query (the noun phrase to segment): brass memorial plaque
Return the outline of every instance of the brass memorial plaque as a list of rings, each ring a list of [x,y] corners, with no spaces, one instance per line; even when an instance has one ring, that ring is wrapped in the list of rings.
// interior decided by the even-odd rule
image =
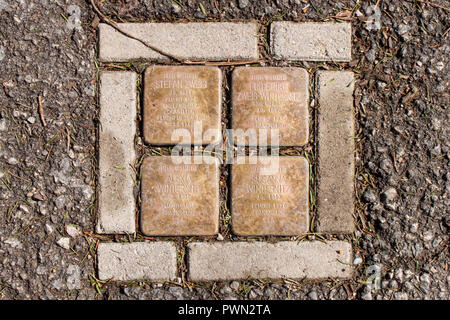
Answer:
[[[260,159],[245,157],[245,163],[241,164],[237,163],[233,164],[231,188],[232,198],[232,226],[234,233],[245,236],[252,235],[296,235],[308,232],[309,216],[308,204],[309,184],[309,176],[308,163],[305,158],[296,156],[281,156],[279,157],[260,157]],[[274,161],[278,161],[278,165],[258,162],[262,158],[266,161],[270,158]],[[261,170],[268,167],[279,168],[269,173]]]
[[[175,145],[180,143],[185,144],[205,145],[221,141],[221,72],[219,68],[203,66],[151,66],[145,71],[144,94],[144,138],[146,143],[153,145]]]

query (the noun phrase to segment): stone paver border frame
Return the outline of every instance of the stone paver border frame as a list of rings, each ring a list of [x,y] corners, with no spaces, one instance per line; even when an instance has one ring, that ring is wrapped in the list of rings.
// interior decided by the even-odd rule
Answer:
[[[186,249],[184,245],[182,246],[177,246],[176,251],[176,259],[178,262],[178,275],[180,275],[187,270],[185,269],[186,265],[193,262],[191,261],[192,257],[186,254]],[[309,205],[311,206],[312,197],[316,198],[317,194],[316,183],[317,162],[311,163],[311,159],[308,159],[310,169],[314,176],[310,180],[311,183],[310,188],[312,192],[309,199],[310,203]],[[138,120],[142,113],[143,112],[142,107],[143,103],[142,98],[142,94],[138,96],[138,92],[142,93],[144,89],[142,86],[142,74],[134,74],[137,75],[136,79],[137,83],[137,90],[136,95],[137,99],[136,108],[141,112],[137,114]],[[315,156],[317,153],[317,129],[317,127],[310,128],[310,133],[307,146],[313,148]],[[157,276],[151,272],[144,273],[143,274],[147,280],[148,279],[156,281],[171,280],[173,279],[173,274],[166,278],[159,276]],[[130,274],[131,278],[122,275],[120,276],[114,276],[121,274],[122,270],[115,270],[115,274],[114,270],[108,274],[112,278],[118,280],[129,280],[136,279]],[[343,263],[350,263],[351,259],[351,246],[343,247],[337,251],[343,251],[345,258]],[[310,106],[309,111],[309,118],[314,126],[317,126],[317,111],[313,109],[315,108]],[[317,89],[314,85],[314,79],[316,78],[310,75],[309,83],[309,87],[312,91],[312,93],[317,93],[316,90]],[[111,258],[105,259],[100,259],[99,257],[99,270],[105,270],[105,268],[100,265],[104,263],[109,263]],[[258,237],[250,237],[250,239],[261,240],[270,240],[274,237],[260,236]],[[232,95],[228,92],[229,88],[221,94],[224,101],[225,100]],[[132,232],[104,232],[105,229],[97,228],[97,232],[102,233],[122,233],[128,234]],[[136,136],[138,140],[141,139],[141,145],[144,150],[145,146],[143,146],[142,132],[138,132]],[[223,108],[226,109],[225,114],[229,115],[229,104],[232,102],[228,100],[227,105],[223,105]],[[207,281],[214,280],[214,276],[213,278],[202,279],[201,276],[197,276],[196,281],[201,281],[205,280]],[[136,209],[135,224],[138,226],[139,209]],[[326,276],[336,276],[336,274],[330,270],[329,274],[323,273],[321,274]],[[138,125],[138,131],[141,131],[142,125],[139,124],[143,119],[135,121]],[[316,215],[310,216],[311,224],[312,226],[315,222]],[[229,80],[230,76],[227,72],[222,72],[224,73],[223,77]],[[316,278],[313,274],[309,274],[308,272],[304,274],[309,278]],[[135,178],[138,179],[139,175],[139,168],[135,168],[136,172]],[[253,277],[257,277],[260,273],[254,274],[248,273],[247,276]],[[105,272],[99,273],[100,277],[106,279]],[[289,240],[289,237],[277,237],[277,239],[285,240]],[[230,243],[217,240],[218,247],[224,243]],[[219,274],[215,279],[219,280],[222,279],[226,279],[226,277],[221,277]],[[228,81],[223,82],[223,86],[229,85]],[[305,153],[307,147],[300,147]],[[351,273],[345,273],[345,277],[351,276]],[[108,246],[106,242],[103,250],[105,251]],[[316,60],[321,61],[326,60],[322,57]],[[236,237],[238,241],[243,239],[241,237],[237,237]],[[305,264],[305,267],[311,267],[312,265]],[[316,209],[314,208],[312,213],[317,213]],[[195,239],[199,240],[199,237],[189,237]],[[347,230],[353,229],[349,228],[343,232],[347,234]],[[284,275],[280,273],[280,278],[284,277]],[[268,278],[276,278],[276,276],[271,276]],[[229,67],[221,67],[223,70]],[[145,238],[144,236],[139,239],[144,240]],[[103,257],[107,256],[104,251]],[[310,102],[312,101],[313,97],[310,97]],[[169,240],[173,239],[170,237],[166,239]],[[149,244],[155,243],[152,240]],[[119,71],[112,71],[117,73],[121,71]],[[143,245],[148,242],[143,242],[142,245]],[[306,237],[302,236],[303,237],[299,237],[303,239]],[[139,163],[138,159],[135,163]],[[129,268],[129,265],[124,267]],[[313,111],[311,115],[311,108]],[[314,142],[310,143],[312,139]],[[120,269],[119,265],[116,267]],[[136,208],[140,208],[137,205]],[[161,238],[164,242],[164,238]],[[138,241],[133,243],[139,243]],[[133,259],[129,260],[133,262]],[[349,56],[348,60],[351,58]],[[133,148],[136,146],[134,144]],[[310,226],[310,231],[312,231]],[[99,39],[102,41],[102,38]],[[102,119],[99,120],[102,122]],[[138,189],[138,193],[140,192]],[[183,240],[180,242],[184,242]]]

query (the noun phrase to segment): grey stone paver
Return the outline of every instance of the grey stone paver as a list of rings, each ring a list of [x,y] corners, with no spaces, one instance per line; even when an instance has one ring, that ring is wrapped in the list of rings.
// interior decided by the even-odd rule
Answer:
[[[100,115],[99,138],[99,164],[98,187],[98,220],[96,229],[98,233],[134,233],[136,228],[135,215],[135,198],[133,194],[135,174],[130,165],[134,165],[135,157],[134,141],[136,130],[136,85],[137,75],[133,72],[117,72],[102,72],[100,78]]]
[[[176,246],[171,242],[136,242],[134,243],[100,243],[97,250],[98,264],[98,275],[100,280],[112,279],[113,280],[124,281],[140,279],[146,279],[156,281],[161,281],[172,280],[176,278],[177,267],[176,256]]]
[[[316,76],[316,93],[318,97],[318,184],[317,202],[318,222],[317,228],[319,232],[341,233],[351,233],[355,229],[353,216],[354,206],[354,126],[353,103],[354,77],[353,72],[333,71],[319,71]]]
[[[312,22],[302,23],[281,21],[279,22],[273,22],[270,27],[270,47],[275,59],[316,61],[336,61],[338,62],[351,60],[351,23],[318,23]]]
[[[121,29],[151,44],[155,47],[181,59],[200,60],[211,60],[220,61],[229,59],[233,60],[258,59],[257,35],[258,25],[254,23],[213,22],[197,23],[192,23],[122,23],[118,24]],[[124,61],[142,58],[156,60],[165,60],[164,56],[150,49],[143,44],[120,33],[109,25],[101,23],[99,27],[99,57],[101,61]]]
[[[343,241],[330,241],[326,243],[317,241],[313,242],[296,242],[285,241],[274,244],[265,242],[225,242],[218,243],[196,242],[188,244],[188,265],[189,269],[188,278],[192,281],[230,280],[251,278],[266,279],[295,278],[321,279],[330,277],[347,278],[351,276],[352,270],[350,265],[352,253],[351,244]]]

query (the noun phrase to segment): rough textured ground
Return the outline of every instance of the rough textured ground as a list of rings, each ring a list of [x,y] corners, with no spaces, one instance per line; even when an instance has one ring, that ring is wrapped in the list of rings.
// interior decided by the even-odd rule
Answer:
[[[302,64],[314,68],[343,68],[357,72],[355,100],[358,133],[356,140],[358,151],[356,185],[358,197],[356,217],[358,230],[353,237],[357,269],[354,280],[344,281],[263,283],[259,281],[228,282],[194,286],[189,285],[136,283],[128,284],[101,283],[95,279],[95,249],[97,238],[80,232],[94,233],[94,199],[96,155],[96,129],[98,110],[95,97],[99,66],[96,60],[96,19],[87,1],[41,0],[26,1],[0,0],[0,264],[0,299],[216,299],[223,298],[282,299],[449,299],[448,244],[450,174],[448,170],[449,155],[448,100],[449,13],[438,6],[448,6],[448,1],[432,0],[427,5],[421,1],[379,1],[381,16],[380,25],[365,22],[372,13],[366,8],[376,1],[281,1],[203,1],[201,9],[198,1],[121,0],[105,2],[100,8],[117,21],[204,21],[257,20],[264,24],[272,20],[320,21],[352,9],[353,39],[353,61],[349,64]],[[38,112],[40,95],[46,123],[44,128]],[[370,273],[381,275],[374,288],[366,284],[377,278]],[[76,28],[78,11],[81,24]]]

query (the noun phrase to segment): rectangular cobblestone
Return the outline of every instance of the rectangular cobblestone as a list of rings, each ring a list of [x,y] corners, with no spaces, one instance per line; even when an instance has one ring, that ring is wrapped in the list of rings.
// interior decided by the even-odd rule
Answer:
[[[315,61],[328,61],[345,62],[351,60],[351,23],[317,23],[313,22],[303,23],[281,21],[279,22],[273,22],[270,27],[270,45],[271,51],[276,59]]]
[[[353,102],[354,78],[353,72],[331,71],[319,71],[316,76],[316,91],[318,98],[318,179],[317,202],[317,231],[331,233],[352,233],[355,227],[353,218],[354,204],[354,125]]]
[[[259,56],[258,51],[257,40],[258,25],[253,23],[210,22],[199,23],[119,23],[118,25],[122,30],[151,44],[157,48],[181,59],[218,61],[255,59]],[[135,59],[167,60],[164,56],[150,49],[135,39],[130,39],[107,24],[100,23],[99,28],[99,57],[101,61],[109,62],[116,61],[120,62]]]
[[[151,242],[149,243],[141,242],[135,243],[100,243],[97,250],[98,268],[98,275],[100,280],[109,280],[126,281],[142,279],[157,281],[164,281],[176,279],[177,265],[176,248],[174,244],[170,242]]]
[[[135,198],[133,193],[135,174],[131,167],[135,161],[134,141],[136,130],[136,85],[137,75],[133,72],[102,72],[100,76],[100,114],[99,137],[99,165],[98,188],[98,210],[97,233],[135,233]]]
[[[188,244],[188,266],[189,270],[188,277],[190,281],[209,281],[245,279],[276,279],[287,278],[298,279],[302,278],[315,279],[322,279],[330,277],[337,278],[351,278],[352,269],[350,265],[352,252],[351,244],[343,241],[329,241],[325,243],[317,241],[313,242],[282,241],[277,243],[257,242],[196,242]]]

